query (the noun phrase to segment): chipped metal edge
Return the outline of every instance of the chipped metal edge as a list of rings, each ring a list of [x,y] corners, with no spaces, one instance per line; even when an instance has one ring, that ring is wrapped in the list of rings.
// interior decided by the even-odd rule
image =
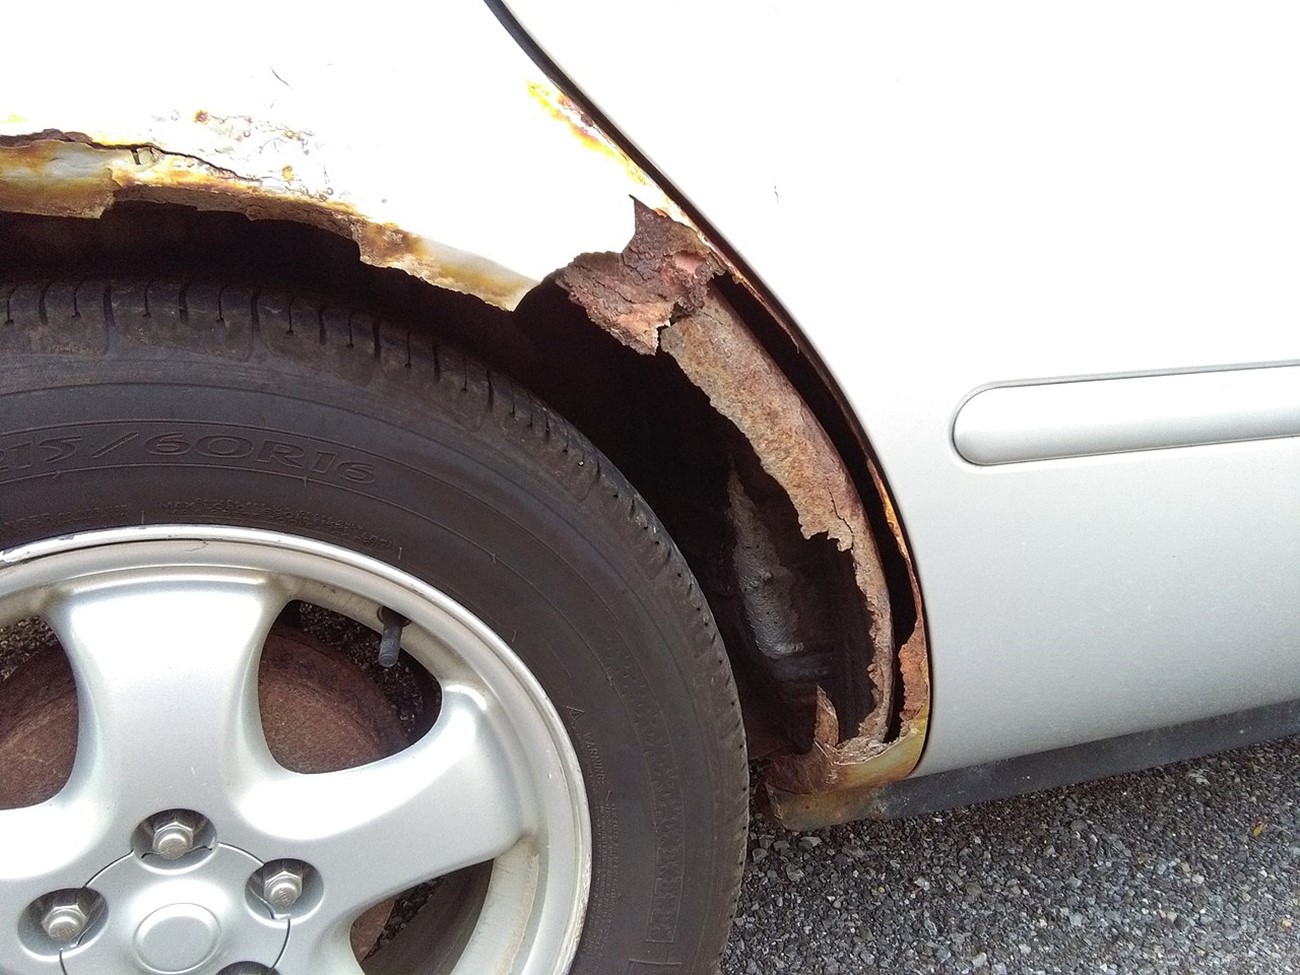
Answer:
[[[799,804],[832,812],[836,793],[900,779],[914,770],[924,744],[930,704],[929,668],[919,586],[895,510],[877,470],[870,468],[874,487],[882,499],[887,521],[905,560],[918,613],[916,627],[900,647],[895,647],[890,595],[879,551],[859,492],[834,444],[797,390],[712,282],[725,270],[714,249],[692,228],[638,204],[634,236],[622,253],[584,254],[558,273],[557,280],[592,321],[639,354],[666,353],[750,443],[765,471],[780,485],[794,506],[804,538],[824,535],[852,557],[855,581],[869,612],[871,644],[868,671],[875,703],[860,725],[842,738],[838,717],[826,693],[820,693],[813,749],[806,754],[773,759],[766,779],[779,817],[786,808],[792,821],[806,819],[784,797],[799,796]],[[888,738],[894,717],[900,717],[898,736]],[[901,708],[897,701],[895,666],[901,678]]]
[[[203,209],[239,212],[253,219],[280,219],[311,225],[355,241],[363,263],[399,269],[432,285],[472,295],[500,308],[512,311],[536,282],[493,262],[412,233],[393,224],[373,221],[350,205],[309,191],[297,182],[288,165],[281,180],[246,177],[193,156],[168,151],[150,144],[105,144],[74,133],[45,131],[23,136],[0,136],[0,210],[51,216],[96,218],[118,201],[133,200],[181,204]]]

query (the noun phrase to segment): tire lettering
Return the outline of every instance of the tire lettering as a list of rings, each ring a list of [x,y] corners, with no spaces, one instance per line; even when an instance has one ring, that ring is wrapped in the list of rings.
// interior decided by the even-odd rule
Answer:
[[[373,483],[375,479],[374,466],[370,464],[354,462],[342,462],[337,465],[336,470],[342,477],[357,483]]]
[[[68,469],[111,456],[109,463],[138,463],[144,455],[165,458],[197,456],[226,462],[241,461],[266,468],[307,472],[322,478],[359,484],[373,484],[378,477],[378,466],[374,462],[345,459],[348,455],[314,446],[310,441],[301,445],[288,440],[244,436],[240,433],[209,433],[201,436],[178,430],[148,435],[149,430],[123,430],[119,427],[108,431],[24,440],[0,445],[0,474],[20,477],[41,475],[52,468]]]
[[[153,437],[146,441],[146,450],[150,453],[163,456],[182,455],[188,453],[191,448],[189,444],[180,433],[169,433]]]
[[[79,436],[74,437],[54,438],[43,440],[39,443],[40,447],[52,452],[42,460],[46,463],[56,463],[72,456],[77,452],[78,446],[84,439]]]
[[[242,437],[226,435],[213,435],[204,437],[198,440],[195,446],[196,452],[204,456],[223,459],[241,459],[249,456],[253,453],[255,448],[253,442]]]
[[[18,470],[27,468],[31,466],[31,452],[32,444],[30,441],[13,445],[0,453],[0,462],[9,457],[8,463],[0,467],[0,471],[5,472],[12,470]]]
[[[0,473],[32,468],[34,461],[33,447],[38,448],[42,453],[37,455],[40,464],[45,465],[61,462],[75,455],[83,437],[69,437],[49,438],[38,442],[26,441],[0,450]]]
[[[134,432],[128,432],[94,451],[91,455],[92,459],[99,459],[117,449],[133,441],[138,437],[138,433]]]
[[[306,453],[302,448],[295,445],[274,441],[265,441],[258,452],[257,459],[260,463],[268,464],[275,461],[284,466],[300,470],[303,466],[300,462]]]
[[[197,516],[206,518],[214,516],[224,519],[240,521],[250,518],[267,520],[310,530],[327,532],[350,540],[373,550],[388,551],[395,547],[392,541],[357,524],[318,512],[247,500],[197,498],[171,500],[163,503],[163,510],[174,520],[192,519]]]

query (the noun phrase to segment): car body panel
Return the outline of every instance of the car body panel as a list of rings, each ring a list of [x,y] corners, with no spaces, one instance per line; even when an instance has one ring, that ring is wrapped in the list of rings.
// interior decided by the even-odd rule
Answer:
[[[1299,314],[1300,141],[1288,124],[1300,86],[1298,15],[1285,5],[1094,4],[1067,8],[1020,2],[860,6],[666,2],[632,24],[622,8],[584,0],[560,6],[517,0],[507,6],[543,49],[723,235],[820,351],[855,408],[898,504],[919,569],[931,642],[936,697],[922,775],[1284,701],[1298,695],[1300,444],[1293,437],[980,467],[961,458],[951,438],[958,409],[985,387],[1293,363],[1300,357]],[[1196,405],[1200,414],[1232,416],[1239,406],[1227,391]]]
[[[439,4],[436,32],[403,30],[408,12],[397,8],[341,26],[320,19],[312,6],[286,4],[261,12],[256,26],[185,7],[122,29],[119,10],[92,10],[69,38],[60,38],[57,71],[45,43],[17,44],[5,54],[9,74],[0,121],[0,139],[41,135],[64,142],[6,168],[0,187],[0,205],[19,209],[32,192],[23,179],[62,184],[65,200],[41,199],[41,211],[91,216],[117,198],[188,199],[205,205],[312,222],[355,237],[367,262],[403,268],[426,279],[511,309],[531,287],[583,251],[621,249],[633,232],[632,198],[681,218],[671,201],[613,149],[588,132],[576,139],[563,98],[478,0]],[[28,6],[8,15],[9,36],[46,37],[58,34],[60,12]],[[191,37],[194,57],[158,54],[182,49]],[[103,37],[128,37],[106,55]]]
[[[1114,5],[1057,11],[1026,4],[868,8],[664,3],[652,17],[582,0],[557,7],[521,0],[509,5],[535,39],[704,216],[830,364],[869,438],[920,566],[937,688],[923,772],[936,772],[1300,697],[1295,654],[1300,541],[1288,515],[1300,498],[1300,452],[1293,437],[980,466],[963,459],[952,439],[958,412],[985,390],[1300,361],[1295,329],[1299,149],[1284,119],[1299,76],[1290,16],[1275,10]],[[0,136],[45,139],[9,149],[35,179],[82,185],[70,198],[45,201],[88,216],[117,199],[160,199],[312,222],[354,237],[364,258],[511,308],[531,286],[585,251],[620,251],[634,232],[629,196],[686,223],[684,209],[567,102],[479,0],[457,0],[411,21],[409,9],[374,10],[342,29],[303,4],[261,11],[257,25],[182,8],[136,26],[108,60],[101,38],[121,35],[118,11],[92,11],[54,55],[41,45],[15,45]],[[56,10],[24,8],[9,23],[13,37],[58,34]],[[1239,406],[1226,394],[1203,408],[1230,416]]]

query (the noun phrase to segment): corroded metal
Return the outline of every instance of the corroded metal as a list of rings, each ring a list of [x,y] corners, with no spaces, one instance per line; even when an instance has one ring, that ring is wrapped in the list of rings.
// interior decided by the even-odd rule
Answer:
[[[640,353],[664,352],[674,358],[688,379],[705,393],[714,409],[733,423],[754,450],[764,470],[778,483],[793,504],[803,537],[825,536],[852,557],[855,580],[870,617],[870,646],[864,655],[874,703],[857,728],[843,728],[830,697],[820,693],[812,751],[773,759],[767,780],[779,816],[789,805],[787,794],[813,805],[822,797],[907,776],[919,759],[929,711],[929,675],[919,591],[896,516],[878,474],[872,473],[892,532],[907,562],[919,622],[900,646],[896,646],[889,590],[876,540],[858,489],[831,439],[792,383],[711,281],[725,270],[711,248],[690,228],[638,204],[635,234],[622,253],[584,254],[559,273],[557,279],[594,322]],[[901,704],[896,702],[896,671],[901,680]]]
[[[0,210],[49,216],[98,217],[116,202],[130,200],[182,204],[204,209],[237,212],[254,219],[276,219],[308,224],[355,241],[362,261],[376,266],[398,268],[434,286],[474,295],[498,307],[512,309],[536,282],[488,260],[444,245],[394,225],[369,219],[353,206],[302,183],[292,165],[286,163],[277,178],[251,177],[190,155],[166,151],[152,145],[101,144],[74,134],[50,131],[30,135],[0,137]]]

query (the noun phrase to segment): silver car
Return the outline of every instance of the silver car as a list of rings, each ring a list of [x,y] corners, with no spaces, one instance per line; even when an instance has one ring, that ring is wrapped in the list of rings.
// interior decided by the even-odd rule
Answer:
[[[1143,7],[742,5],[450,0],[433,8],[350,9],[346,23],[286,5],[241,20],[185,7],[126,28],[116,12],[27,6],[8,23],[0,141],[0,974],[423,975],[450,973],[685,975],[716,970],[740,881],[751,785],[789,828],[913,814],[1151,765],[1300,730],[1300,531],[1300,344],[1296,341],[1300,147],[1289,124],[1300,79],[1290,12]]]

